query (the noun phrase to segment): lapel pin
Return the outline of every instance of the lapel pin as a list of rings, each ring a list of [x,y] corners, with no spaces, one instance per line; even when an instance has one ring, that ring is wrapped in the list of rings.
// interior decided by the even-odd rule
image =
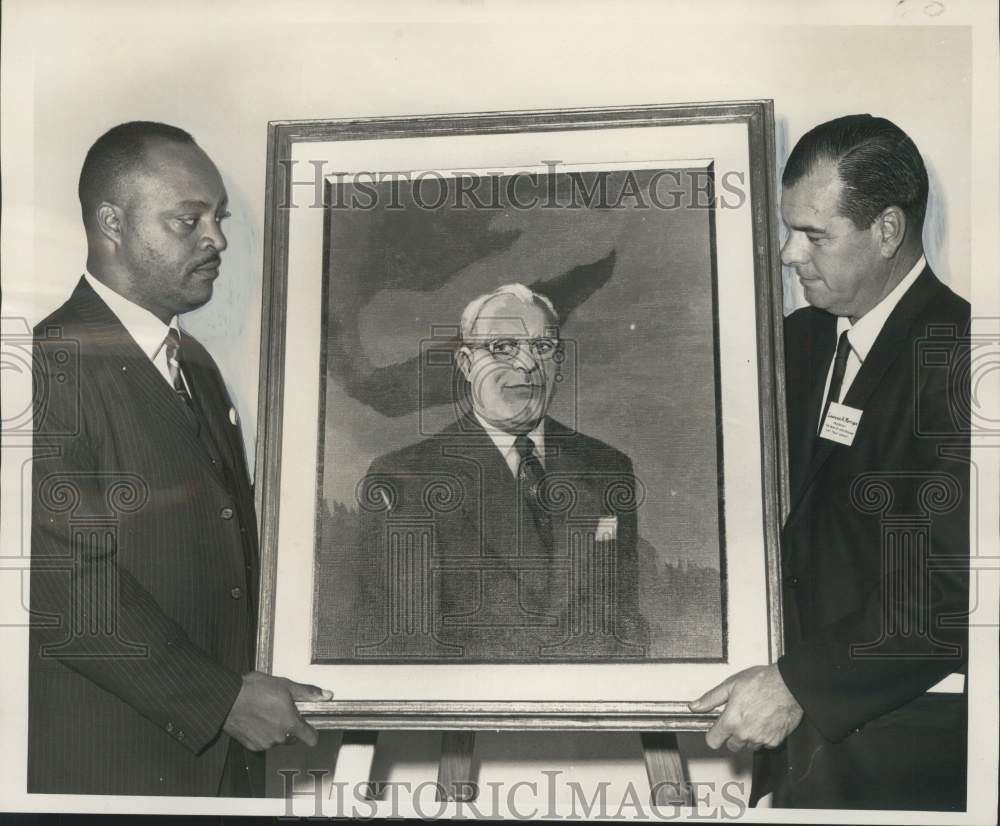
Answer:
[[[229,413],[229,418],[232,425],[235,426],[238,424],[238,416],[235,408],[230,406]]]

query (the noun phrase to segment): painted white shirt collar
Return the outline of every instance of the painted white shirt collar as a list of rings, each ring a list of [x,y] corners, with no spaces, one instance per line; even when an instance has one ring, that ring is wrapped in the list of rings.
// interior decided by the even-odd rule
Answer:
[[[475,418],[487,433],[505,460],[512,474],[516,477],[520,464],[520,457],[514,444],[518,434],[509,433],[492,426],[474,411]],[[544,467],[545,462],[544,445],[544,417],[534,429],[525,434],[533,441],[535,453]]]

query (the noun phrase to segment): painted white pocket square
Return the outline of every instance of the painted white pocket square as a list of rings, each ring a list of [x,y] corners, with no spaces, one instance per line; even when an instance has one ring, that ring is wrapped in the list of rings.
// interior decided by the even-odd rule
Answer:
[[[617,539],[618,517],[613,515],[600,517],[595,532],[595,537],[597,541],[613,541]]]

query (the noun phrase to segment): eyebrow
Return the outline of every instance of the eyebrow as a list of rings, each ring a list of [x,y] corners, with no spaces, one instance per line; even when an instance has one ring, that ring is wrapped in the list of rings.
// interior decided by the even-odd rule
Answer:
[[[827,230],[822,228],[807,224],[805,225],[788,225],[788,228],[792,230],[815,234],[827,234]]]
[[[200,200],[186,200],[176,204],[176,209],[209,209],[212,205],[207,202]],[[220,209],[225,208],[228,204],[228,197],[222,197],[217,208]]]

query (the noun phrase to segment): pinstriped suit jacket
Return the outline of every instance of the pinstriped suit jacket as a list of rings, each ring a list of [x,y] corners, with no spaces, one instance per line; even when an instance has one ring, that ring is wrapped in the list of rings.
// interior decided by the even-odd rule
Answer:
[[[133,794],[216,795],[230,740],[220,729],[239,691],[242,674],[253,668],[257,578],[257,540],[252,498],[239,429],[230,419],[230,403],[217,369],[207,352],[189,336],[185,340],[184,369],[214,445],[215,462],[180,400],[97,294],[82,279],[69,300],[35,328],[35,435],[33,489],[28,784],[30,792]]]

